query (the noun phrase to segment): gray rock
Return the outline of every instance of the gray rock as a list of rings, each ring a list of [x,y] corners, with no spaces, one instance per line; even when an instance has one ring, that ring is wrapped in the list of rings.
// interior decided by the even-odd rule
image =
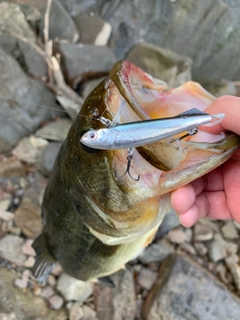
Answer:
[[[176,230],[172,230],[168,233],[167,237],[169,241],[176,244],[180,244],[185,242],[189,242],[191,239],[189,235],[184,231],[180,229],[174,229]]]
[[[32,27],[36,27],[37,23],[41,20],[41,14],[39,10],[36,10],[38,9],[34,7],[24,3],[19,3],[20,8],[23,13],[25,17],[26,21],[30,23]]]
[[[62,67],[65,72],[66,76],[68,82],[72,83],[77,82],[82,79],[82,76],[89,74],[97,74],[108,73],[111,68],[116,61],[116,57],[115,56],[110,49],[104,46],[98,46],[78,44],[73,44],[60,41],[56,47],[56,51],[60,53],[62,57]]]
[[[82,302],[86,300],[92,294],[93,290],[93,286],[92,284],[88,282],[84,282],[80,280],[78,280],[64,273],[63,273],[58,280],[57,285],[57,290],[64,296],[65,300],[69,301],[73,300],[76,301],[80,301]]]
[[[234,239],[238,239],[238,233],[237,229],[233,223],[233,221],[229,221],[224,224],[224,225],[221,229],[221,230],[223,234],[224,238],[231,240]]]
[[[37,129],[41,122],[54,116],[62,116],[59,111],[60,107],[56,105],[54,96],[43,84],[33,79],[28,78],[21,69],[16,61],[11,57],[7,55],[4,51],[0,49],[0,73],[5,76],[0,78],[0,106],[1,110],[0,121],[0,153],[9,151],[19,141],[25,136],[29,135],[33,131]],[[55,110],[42,107],[45,105],[50,106]]]
[[[83,310],[83,308],[77,303],[73,303],[69,311],[69,320],[82,320],[84,315]]]
[[[127,54],[126,59],[130,61],[154,77],[159,78],[164,81],[168,84],[170,88],[178,86],[190,80],[191,80],[191,67],[192,63],[191,59],[181,56],[169,50],[152,45],[144,42],[138,44]]]
[[[218,97],[224,95],[237,95],[237,89],[234,83],[226,80],[221,79],[219,80],[218,80],[210,82],[204,82],[200,84],[204,87],[204,88],[215,96]]]
[[[179,217],[178,216],[176,212],[172,209],[165,215],[165,216],[162,223],[161,224],[157,232],[156,237],[157,238],[161,238],[171,230],[175,228],[180,225]]]
[[[84,305],[83,308],[84,318],[82,319],[87,320],[99,320],[96,317],[96,312],[89,307],[90,306]]]
[[[225,259],[225,261],[232,275],[236,286],[239,292],[240,292],[240,264],[239,266],[240,261],[239,256],[238,256],[235,254]]]
[[[111,32],[111,25],[103,20],[103,19],[97,16],[95,16],[85,15],[81,13],[77,15],[73,17],[73,18],[78,29],[80,34],[80,42],[84,44],[102,45],[106,45],[109,39]]]
[[[212,226],[206,225],[201,223],[201,221],[197,223],[196,223],[194,227],[194,240],[197,241],[208,241],[212,239],[213,237],[213,231],[211,227]]]
[[[49,38],[54,40],[54,39],[58,38],[59,39],[64,39],[74,43],[78,41],[79,37],[78,31],[71,17],[62,5],[58,0],[53,0],[52,3],[50,11],[49,20]],[[42,16],[41,25],[41,33],[44,27],[44,17],[46,9],[47,8],[44,8]]]
[[[172,255],[163,263],[159,271],[158,279],[150,292],[144,304],[143,312],[144,314],[144,320],[167,320],[171,319],[184,320],[196,319],[201,320],[217,320],[221,319],[238,320],[240,312],[240,300],[229,292],[225,286],[216,279],[209,273],[201,268],[194,262],[186,257],[181,255]]]
[[[207,246],[200,242],[198,242],[200,243],[196,242],[195,241],[194,246],[200,256],[205,256],[207,254],[208,250]]]
[[[51,308],[57,310],[58,310],[63,306],[64,302],[63,298],[61,296],[57,295],[53,295],[53,296],[49,298],[49,301],[48,299]]]
[[[38,164],[40,170],[46,177],[50,176],[55,160],[59,151],[61,147],[62,143],[56,142],[52,142],[54,143],[49,143],[44,149],[40,157]]]
[[[46,80],[48,75],[48,66],[46,62],[43,57],[36,48],[36,47],[29,42],[27,42],[19,40],[18,42],[20,53],[21,51],[22,58],[21,63],[24,69],[30,75],[34,77],[42,80]]]
[[[140,271],[138,275],[137,280],[141,287],[145,289],[150,290],[157,278],[157,272],[143,267]]]
[[[174,249],[167,240],[163,239],[164,240],[159,241],[148,246],[142,253],[139,257],[139,259],[142,263],[147,264],[153,262],[160,262],[166,258],[169,254],[174,252]]]
[[[181,243],[180,245],[180,249],[181,248],[185,251],[191,254],[192,255],[196,255],[197,253],[195,249],[191,244],[187,243],[183,242],[185,243]]]
[[[21,249],[24,241],[23,239],[17,236],[8,234],[6,236],[0,239],[0,256],[5,259],[14,263],[15,263],[20,266],[23,264],[26,259],[25,253],[24,255]]]
[[[120,320],[124,319],[131,320],[135,319],[136,307],[136,298],[135,293],[134,282],[132,273],[128,270],[120,270],[120,271],[112,275],[111,278],[115,285],[115,288],[110,288],[102,284],[95,285],[94,298],[97,314],[97,318],[101,320],[103,319]]]
[[[32,135],[21,140],[18,145],[14,148],[13,153],[17,158],[27,163],[37,163],[44,148],[47,146],[48,142],[47,140],[40,138],[38,138]]]
[[[10,317],[6,319],[19,320],[31,320],[35,319],[42,320],[66,320],[67,316],[65,310],[55,311],[50,310],[47,306],[43,298],[34,296],[30,291],[26,290],[24,291],[14,287],[13,283],[14,279],[14,273],[5,269],[0,269],[0,316],[2,312],[6,314]]]
[[[66,118],[64,119],[60,119],[49,124],[48,124],[36,131],[35,135],[38,137],[52,141],[64,141],[67,136],[69,130],[72,124],[71,120]]]
[[[237,252],[238,248],[237,244],[225,241],[221,236],[220,234],[215,234],[214,239],[207,244],[209,257],[212,261],[216,262],[225,258],[229,255],[230,255]]]
[[[21,204],[15,213],[15,220],[14,218],[15,223],[21,230],[24,234],[30,238],[35,238],[41,233],[42,227],[41,208],[42,198],[46,185],[46,180],[39,175],[35,177],[34,181],[28,188],[25,192],[24,196],[22,200]]]

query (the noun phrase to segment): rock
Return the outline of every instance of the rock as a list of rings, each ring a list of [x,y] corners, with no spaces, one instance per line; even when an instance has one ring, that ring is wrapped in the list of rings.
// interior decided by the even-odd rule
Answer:
[[[8,177],[24,175],[25,173],[24,167],[22,163],[17,159],[8,159],[7,162],[1,162],[0,169],[0,176],[3,177]]]
[[[227,242],[222,238],[220,234],[215,234],[214,239],[215,240],[213,240],[207,244],[209,257],[212,261],[216,262],[225,258],[229,255],[230,255],[237,252],[238,248],[238,247],[235,243]]]
[[[5,211],[10,207],[11,203],[11,195],[7,193],[3,193],[5,194],[1,194],[0,199],[0,209],[1,211]]]
[[[233,239],[237,239],[239,238],[237,229],[236,228],[232,221],[229,221],[224,224],[224,225],[221,229],[221,230],[223,234],[224,238],[231,240]]]
[[[26,320],[31,319],[46,320],[66,320],[67,318],[66,312],[64,310],[58,311],[53,311],[48,308],[43,298],[34,296],[32,293],[27,290],[24,291],[14,287],[13,283],[14,279],[14,275],[12,272],[5,269],[0,269],[0,312],[10,315],[11,314],[15,314],[17,320]]]
[[[22,253],[22,247],[24,240],[17,236],[8,234],[1,238],[0,241],[0,256],[5,259],[14,263],[15,263],[20,266],[23,265],[24,261],[26,260],[26,256]]]
[[[79,44],[75,44],[67,43],[63,41],[59,41],[58,45],[56,47],[56,51],[60,53],[62,58],[61,65],[65,74],[68,83],[75,83],[75,84],[85,76],[89,74],[96,74],[102,75],[102,73],[108,73],[116,61],[116,59],[114,55],[110,49],[104,46],[98,46]]]
[[[42,228],[41,207],[42,198],[46,185],[46,180],[40,176],[36,176],[34,182],[30,185],[26,191],[20,206],[15,213],[15,223],[22,231],[26,236],[33,239],[37,237],[41,232]]]
[[[213,237],[213,232],[212,228],[208,225],[203,224],[200,222],[199,222],[194,225],[194,240],[197,241],[208,241],[212,239]]]
[[[179,226],[180,224],[179,218],[176,212],[172,209],[165,215],[165,216],[162,223],[161,224],[157,232],[156,237],[157,238],[161,238],[171,230]]]
[[[80,280],[78,280],[64,273],[63,273],[58,280],[57,285],[57,289],[64,297],[67,301],[71,301],[71,300],[84,302],[93,292],[93,288],[92,284],[88,282],[84,282]]]
[[[176,230],[172,230],[168,233],[167,237],[170,242],[178,244],[186,242],[189,242],[191,240],[188,234],[182,230],[180,229],[174,229]]]
[[[16,279],[15,278],[14,285],[17,287],[23,289],[27,288],[29,279],[31,273],[30,270],[24,270],[23,273],[20,278]]]
[[[48,66],[42,55],[39,52],[36,47],[33,43],[19,40],[18,42],[19,46],[19,49],[21,53],[22,57],[21,63],[24,68],[28,74],[34,77],[42,80],[46,80],[48,75]]]
[[[192,63],[191,59],[179,55],[169,50],[162,48],[143,42],[141,42],[131,49],[129,53],[127,54],[126,59],[133,63],[154,77],[159,78],[167,83],[170,88],[178,86],[190,80],[191,80],[191,67]]]
[[[240,223],[236,222],[238,221],[233,221],[234,224],[237,229],[240,230]]]
[[[149,294],[144,304],[143,310],[144,320],[156,320],[160,319],[165,320],[174,319],[183,320],[187,319],[210,320],[228,319],[237,320],[240,313],[240,300],[229,292],[225,286],[205,270],[200,267],[194,262],[185,256],[176,254],[168,257],[161,267],[159,271],[158,279]]]
[[[187,243],[183,242],[185,243],[181,243],[180,246],[182,249],[193,255],[196,255],[196,251],[195,249],[191,244]]]
[[[27,255],[34,256],[35,256],[35,252],[33,248],[32,249],[32,244],[34,240],[30,239],[29,239],[25,241],[22,247],[22,252]]]
[[[200,243],[196,242],[195,241],[194,246],[200,256],[205,256],[207,254],[208,250],[208,248],[203,243],[199,242]]]
[[[37,22],[38,24],[41,19],[41,15],[40,11],[39,11],[35,8],[34,7],[27,4],[21,3],[19,3],[20,8],[24,15],[27,22],[30,23],[33,28],[36,28]]]
[[[33,256],[29,256],[25,262],[24,261],[24,266],[27,268],[32,268],[35,262],[35,258]]]
[[[80,42],[84,44],[102,45],[103,46],[107,45],[111,32],[112,29],[110,24],[102,19],[101,17],[95,16],[85,15],[81,13],[76,15],[73,18],[77,27],[79,31],[80,37]]]
[[[50,274],[48,277],[47,282],[50,286],[54,287],[56,284],[56,279],[54,275]]]
[[[57,310],[58,310],[63,306],[64,302],[63,298],[61,296],[57,295],[53,295],[53,296],[49,298],[49,301],[48,299],[51,308]]]
[[[174,248],[171,246],[167,240],[164,239],[152,244],[151,244],[143,251],[139,257],[139,259],[142,263],[147,264],[153,262],[160,262],[166,258],[169,254],[174,252]]]
[[[94,294],[94,300],[96,308],[97,314],[97,318],[100,320],[106,319],[117,320],[126,319],[131,320],[135,319],[136,307],[136,300],[134,284],[132,273],[128,270],[120,270],[120,271],[112,275],[111,278],[115,285],[115,288],[110,288],[102,284],[96,284]]]
[[[0,209],[0,219],[5,220],[3,221],[8,221],[8,222],[13,220],[14,218],[14,214],[10,212],[6,211],[4,211]]]
[[[157,278],[157,272],[151,270],[146,268],[141,268],[141,269],[138,275],[137,280],[141,287],[143,287],[145,289],[150,290]]]
[[[79,39],[79,36],[78,31],[73,21],[68,13],[64,8],[60,2],[56,0],[53,0],[52,3],[49,16],[49,38],[53,40],[57,39],[55,38],[67,40],[74,43]],[[41,30],[43,30],[44,26],[44,17],[46,10],[46,6],[43,11],[43,13],[41,23]]]
[[[238,256],[235,254],[225,259],[225,261],[232,275],[236,286],[239,292],[240,292],[240,261],[239,256]]]
[[[89,307],[90,306],[85,305],[83,306],[84,320],[99,320],[96,317],[96,312]]]
[[[44,148],[47,146],[48,142],[47,140],[40,138],[36,138],[36,137],[32,135],[21,140],[18,145],[14,148],[13,153],[17,158],[25,162],[35,164],[33,163],[37,163]]]
[[[50,143],[44,148],[42,153],[39,159],[38,164],[40,171],[47,177],[49,177],[53,167],[55,160],[62,145],[62,143],[58,142],[54,142]]]
[[[218,97],[224,95],[237,95],[237,89],[234,83],[226,80],[221,79],[214,81],[201,83],[201,84],[204,88],[215,96]]]
[[[56,105],[54,95],[41,83],[33,79],[28,78],[14,59],[6,54],[1,48],[0,51],[0,73],[5,75],[0,78],[1,115],[0,120],[0,153],[6,152],[12,149],[23,137],[28,135],[38,127],[42,121],[57,116],[62,116],[59,111],[60,107]],[[38,106],[51,106],[54,110]]]
[[[53,287],[47,286],[43,288],[41,293],[41,297],[46,298],[44,299],[48,299],[54,295],[54,292],[52,288]]]
[[[78,303],[73,303],[73,304],[70,309],[69,312],[69,320],[79,320],[83,319],[84,316],[83,309]]]
[[[66,118],[62,119],[60,119],[49,124],[41,128],[36,131],[35,136],[40,138],[52,141],[64,141],[66,138],[69,130],[72,124],[71,120]]]
[[[0,4],[0,14],[1,18],[0,25],[0,46],[5,52],[13,54],[16,58],[20,58],[20,53],[18,47],[18,41],[15,35],[25,37],[30,41],[35,42],[35,36],[28,24],[23,13],[18,5],[4,2]]]

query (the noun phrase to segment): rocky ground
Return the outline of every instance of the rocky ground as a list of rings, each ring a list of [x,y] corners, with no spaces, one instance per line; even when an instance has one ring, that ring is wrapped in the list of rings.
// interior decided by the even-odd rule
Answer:
[[[30,270],[36,260],[31,244],[41,231],[41,203],[44,190],[56,155],[83,100],[109,70],[117,59],[127,58],[151,74],[168,82],[170,87],[178,85],[194,77],[202,82],[214,94],[238,94],[239,86],[237,75],[240,67],[238,57],[240,43],[233,39],[232,34],[239,35],[240,29],[232,2],[217,1],[206,8],[201,1],[195,1],[191,10],[184,1],[149,1],[151,5],[144,6],[144,1],[80,1],[54,0],[49,14],[48,35],[43,35],[45,1],[0,1],[0,160],[0,319],[108,320],[207,319],[211,320],[226,319],[238,320],[240,313],[240,225],[231,221],[218,221],[203,219],[192,228],[185,229],[181,226],[175,212],[169,212],[159,230],[154,241],[139,258],[129,263],[129,267],[111,276],[117,288],[112,289],[100,284],[93,285],[76,280],[63,273],[60,266],[56,267],[44,285],[39,285],[33,278]],[[42,36],[49,45],[51,39],[61,39],[53,44],[54,55],[61,59],[52,59],[51,49],[46,49]],[[186,47],[186,40],[195,31],[194,43]],[[207,29],[197,29],[205,10],[203,26]],[[228,63],[227,69],[221,58],[229,56]],[[205,32],[212,22],[212,34]],[[205,43],[204,52],[200,49]],[[174,19],[177,15],[183,19]],[[226,19],[217,19],[220,15]],[[180,33],[182,42],[178,40]]]

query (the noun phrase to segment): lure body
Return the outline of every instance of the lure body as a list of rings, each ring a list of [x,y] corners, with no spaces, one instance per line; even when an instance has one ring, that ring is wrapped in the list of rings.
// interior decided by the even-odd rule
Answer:
[[[222,120],[225,114],[210,115],[200,110],[194,108],[174,117],[146,120],[133,122],[122,124],[107,128],[103,128],[96,130],[91,129],[82,136],[80,140],[83,144],[93,149],[108,150],[114,150],[138,147],[156,142],[160,140],[173,137],[175,135],[182,133],[186,131],[190,131],[200,126],[210,123],[215,124]]]

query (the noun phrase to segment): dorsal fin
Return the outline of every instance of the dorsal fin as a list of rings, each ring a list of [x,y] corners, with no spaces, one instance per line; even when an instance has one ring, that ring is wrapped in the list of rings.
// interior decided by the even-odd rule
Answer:
[[[192,109],[185,111],[184,112],[177,115],[177,116],[192,115],[209,115],[209,114],[203,111],[196,108],[192,108]]]

